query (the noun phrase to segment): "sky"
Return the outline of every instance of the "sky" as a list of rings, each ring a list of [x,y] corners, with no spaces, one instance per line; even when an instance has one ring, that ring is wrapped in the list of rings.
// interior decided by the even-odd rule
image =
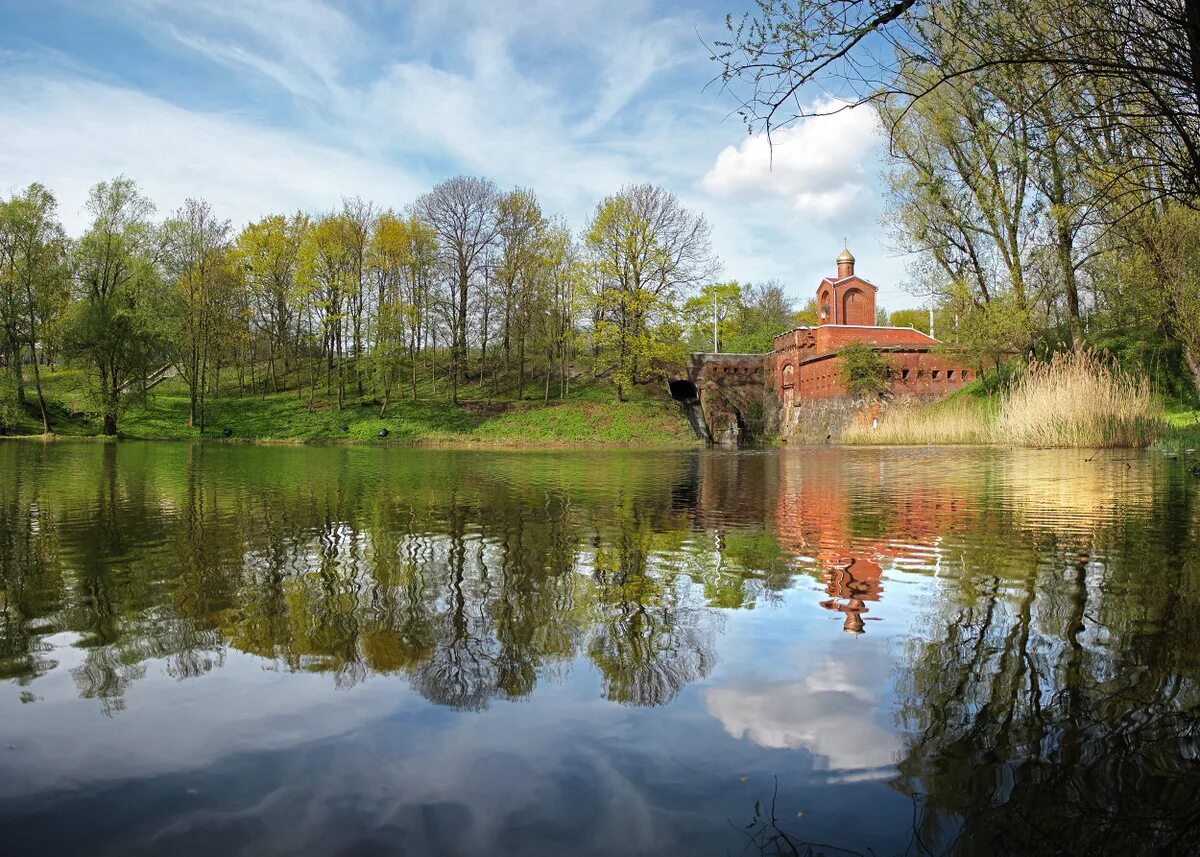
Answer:
[[[722,91],[706,45],[725,36],[725,13],[741,14],[747,0],[658,3],[647,0],[399,0],[0,0],[0,191],[7,194],[37,180],[54,190],[67,231],[79,235],[86,223],[84,204],[90,185],[123,173],[136,180],[165,217],[190,197],[203,197],[237,227],[272,212],[332,210],[350,195],[400,210],[436,182],[457,174],[488,175],[501,187],[532,187],[546,208],[580,230],[597,203],[627,184],[663,184],[709,220],[725,278],[746,282],[781,280],[799,305],[812,296],[821,277],[832,274],[844,239],[857,258],[857,272],[879,286],[879,304],[892,310],[921,304],[901,289],[906,261],[892,249],[884,226],[883,145],[875,119],[866,107],[808,120],[775,133],[773,150],[762,135],[748,133],[731,94]],[[833,104],[834,94],[815,91],[805,98],[812,105]]]

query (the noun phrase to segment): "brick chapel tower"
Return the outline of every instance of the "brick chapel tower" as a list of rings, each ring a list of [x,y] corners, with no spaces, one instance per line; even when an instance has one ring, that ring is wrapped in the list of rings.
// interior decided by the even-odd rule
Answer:
[[[822,280],[817,291],[818,316],[821,324],[868,326],[876,326],[876,297],[877,287],[854,273],[855,258],[845,247],[836,259],[837,277],[827,277]]]

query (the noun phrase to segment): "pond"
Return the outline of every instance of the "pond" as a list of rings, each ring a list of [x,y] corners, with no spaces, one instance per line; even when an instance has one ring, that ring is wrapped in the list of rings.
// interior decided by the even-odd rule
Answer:
[[[380,855],[803,854],[816,842],[829,854],[1196,853],[1200,848],[1200,483],[1187,462],[1150,453],[973,449],[798,449],[758,452],[515,452],[141,443],[0,443],[0,852],[64,854]]]

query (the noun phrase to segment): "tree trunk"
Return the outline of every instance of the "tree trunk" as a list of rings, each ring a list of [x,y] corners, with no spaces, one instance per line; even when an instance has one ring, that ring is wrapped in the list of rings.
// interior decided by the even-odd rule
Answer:
[[[45,434],[50,434],[51,428],[45,399],[42,387],[40,381],[40,373],[36,351],[35,340],[31,338],[30,347],[33,368],[35,388],[36,390],[40,412],[43,424],[43,430]]]
[[[115,389],[116,379],[110,377],[106,368],[101,365],[100,372],[101,380],[100,384],[103,415],[103,434],[110,436],[115,436],[117,432],[117,419],[116,396],[120,394]]]
[[[14,340],[11,347],[11,353],[12,369],[17,388],[17,400],[23,406],[27,404],[27,398],[23,375],[23,368],[21,358],[21,349],[19,344]]]
[[[1197,392],[1200,393],[1200,351],[1192,347],[1185,345],[1183,350],[1185,359],[1192,378],[1193,384]]]

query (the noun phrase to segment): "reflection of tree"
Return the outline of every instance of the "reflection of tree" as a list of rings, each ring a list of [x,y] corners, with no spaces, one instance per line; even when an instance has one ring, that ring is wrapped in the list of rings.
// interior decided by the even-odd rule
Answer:
[[[770,801],[756,800],[749,823],[736,825],[747,839],[743,854],[755,853],[768,857],[817,857],[823,855],[854,857],[864,857],[862,852],[846,849],[831,844],[808,841],[795,832],[789,830],[782,824],[778,814],[778,779],[776,777]]]
[[[1194,501],[1184,482],[1171,480],[1157,499],[1160,507],[1096,520],[1090,534],[1028,533],[1037,555],[1053,561],[1033,564],[1029,553],[1012,544],[1004,554],[963,552],[963,568],[954,590],[945,595],[928,637],[914,642],[900,679],[901,721],[910,732],[896,787],[928,795],[921,840],[963,854],[1022,853],[1196,853],[1200,848],[1200,768],[1200,657],[1194,644],[1200,629]],[[997,545],[1020,528],[1020,521],[989,521],[984,541]]]
[[[63,570],[57,552],[58,541],[54,521],[45,515],[34,498],[27,498],[23,472],[15,472],[7,494],[0,494],[0,679],[15,679],[23,684],[53,669],[57,663],[48,656],[50,647],[41,640],[42,636],[57,630],[56,626],[42,620],[54,611],[64,596]],[[40,447],[31,453],[39,458],[45,453]]]
[[[588,648],[591,659],[604,676],[606,698],[626,704],[643,706],[667,704],[689,682],[705,677],[715,663],[714,638],[715,611],[691,603],[689,590],[675,586],[675,577],[650,568],[648,546],[654,534],[634,518],[625,522],[621,535],[615,539],[612,555],[597,555],[597,623]]]
[[[765,501],[737,484],[739,464],[721,466],[725,487],[708,498],[733,496],[754,515],[710,529],[696,503],[708,476],[695,456],[441,456],[378,457],[378,451],[338,449],[281,450],[193,445],[105,444],[39,448],[36,456],[0,458],[11,479],[0,482],[0,642],[4,675],[25,682],[53,667],[43,635],[68,630],[85,654],[74,674],[80,693],[120,712],[127,687],[152,668],[186,679],[221,667],[228,646],[268,659],[281,669],[327,673],[345,687],[374,674],[400,674],[433,702],[470,709],[531,694],[539,681],[587,655],[604,671],[608,696],[629,704],[663,704],[711,668],[720,607],[750,606],[788,585],[789,569],[759,521]],[[688,493],[669,489],[688,473],[701,481]]]

